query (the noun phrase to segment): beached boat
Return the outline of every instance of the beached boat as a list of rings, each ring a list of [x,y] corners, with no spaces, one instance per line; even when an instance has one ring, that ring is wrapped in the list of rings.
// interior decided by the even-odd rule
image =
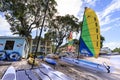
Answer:
[[[47,65],[42,63],[41,66],[40,66],[36,68],[29,69],[25,69],[15,70],[16,69],[12,66],[9,67],[6,71],[2,78],[2,80],[74,80],[61,72],[55,70],[51,67]]]
[[[10,66],[6,71],[1,80],[17,80],[16,77],[16,72],[14,67],[12,66]]]
[[[78,58],[79,58],[79,56],[80,54],[84,56],[88,56],[97,58],[99,57],[100,47],[100,28],[98,19],[96,13],[90,8],[85,7],[85,11],[84,12],[82,26],[81,33],[79,41],[80,42],[79,45],[79,52],[81,53],[78,53]],[[110,67],[106,64],[100,64],[92,62],[86,60],[84,61],[81,59],[78,59],[66,58],[61,59],[63,60],[70,63],[80,66],[86,67],[91,69],[95,69],[101,71],[108,72],[109,74],[110,70]]]
[[[82,31],[81,29],[80,42],[79,48],[80,54],[82,54],[88,56],[92,56],[96,58],[99,56],[100,48],[100,28],[98,19],[96,14],[91,8],[87,8],[86,6],[83,18]]]
[[[50,64],[55,65],[57,64],[56,60],[55,60],[51,58],[44,58],[44,62],[45,61]]]
[[[74,52],[73,42],[73,38],[72,33],[71,31],[68,38],[68,45],[67,50],[70,54],[70,52]]]

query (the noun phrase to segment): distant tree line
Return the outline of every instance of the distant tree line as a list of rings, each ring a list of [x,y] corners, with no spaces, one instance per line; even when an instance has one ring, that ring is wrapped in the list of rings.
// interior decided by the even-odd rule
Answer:
[[[115,48],[115,49],[111,51],[113,52],[119,52],[120,54],[120,47],[119,48]]]

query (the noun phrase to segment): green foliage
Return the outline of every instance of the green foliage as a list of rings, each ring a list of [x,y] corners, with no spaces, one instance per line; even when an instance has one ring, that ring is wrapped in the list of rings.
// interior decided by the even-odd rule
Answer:
[[[79,40],[77,39],[73,39],[74,43],[74,45],[79,45]]]
[[[52,41],[58,42],[56,43],[62,44],[63,39],[66,37],[68,37],[68,36],[71,30],[72,31],[78,31],[76,30],[80,27],[79,24],[78,19],[72,15],[67,15],[63,16],[57,16],[52,20],[54,21],[50,23],[51,28],[49,28],[49,32],[50,32],[52,36],[51,35],[52,39],[55,39]]]
[[[111,52],[119,52],[120,54],[120,48],[116,48]]]
[[[10,29],[13,34],[17,34],[21,36],[30,37],[31,37],[31,33],[34,28],[38,28],[41,27],[41,22],[42,24],[43,17],[45,14],[45,13],[46,7],[47,9],[45,21],[47,24],[44,24],[47,26],[48,25],[48,21],[51,20],[54,15],[57,11],[55,8],[56,4],[57,5],[55,1],[56,0],[49,0],[48,7],[45,6],[47,6],[47,5],[45,1],[46,0],[1,0],[0,5],[0,11],[5,13],[5,15],[6,19],[11,26],[11,28]]]
[[[56,43],[56,48],[54,52],[55,54],[57,50],[59,47],[60,47],[63,42],[63,41],[66,37],[67,40],[67,36],[68,37],[70,32],[72,31],[76,31],[77,32],[79,28],[80,30],[81,25],[80,27],[79,22],[77,18],[72,15],[67,15],[63,16],[57,16],[52,20],[54,21],[50,22],[50,27],[48,31],[49,35],[49,37],[47,37],[48,40],[49,38],[50,37],[53,42]]]
[[[100,41],[101,39],[100,45],[101,49],[103,47],[103,43],[105,40],[105,39],[101,34],[100,36]]]

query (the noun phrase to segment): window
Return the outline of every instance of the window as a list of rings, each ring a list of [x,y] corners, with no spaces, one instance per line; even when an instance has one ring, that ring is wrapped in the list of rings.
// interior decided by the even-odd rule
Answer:
[[[96,27],[96,33],[98,33],[98,29]]]
[[[45,52],[45,47],[41,47],[40,50],[40,52]]]
[[[91,17],[89,16],[88,14],[87,18]]]
[[[47,51],[50,51],[50,48],[47,48]]]
[[[4,50],[13,50],[14,45],[14,41],[6,41],[5,47]]]
[[[96,21],[96,17],[94,17],[95,22]]]
[[[36,46],[32,46],[32,52],[35,52],[36,50]]]
[[[97,40],[96,45],[98,48],[98,42]]]
[[[95,23],[96,27],[98,26],[97,23]]]
[[[97,34],[97,39],[99,39],[98,36]]]

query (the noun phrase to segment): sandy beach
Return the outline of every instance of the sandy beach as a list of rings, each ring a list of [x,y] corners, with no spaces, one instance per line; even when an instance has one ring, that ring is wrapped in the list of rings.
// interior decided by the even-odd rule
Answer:
[[[74,80],[120,80],[120,70],[118,69],[113,69],[115,70],[111,73],[101,72],[97,71],[82,67],[80,67],[64,62],[60,60],[57,60],[57,63],[59,63],[55,66],[48,64],[41,60],[37,59],[38,63],[39,61],[39,67],[41,63],[45,63],[45,64],[49,65],[56,70],[61,72],[72,78]],[[1,65],[0,68],[0,79],[8,67],[12,65],[13,66],[14,66],[16,70],[21,69],[29,69],[31,68],[31,64],[30,66],[25,59],[20,60],[22,61],[11,62],[11,65]],[[112,66],[112,64],[110,62],[109,58],[107,58],[101,57],[97,59],[93,58],[84,58],[87,60],[99,63],[105,62],[109,65]]]

